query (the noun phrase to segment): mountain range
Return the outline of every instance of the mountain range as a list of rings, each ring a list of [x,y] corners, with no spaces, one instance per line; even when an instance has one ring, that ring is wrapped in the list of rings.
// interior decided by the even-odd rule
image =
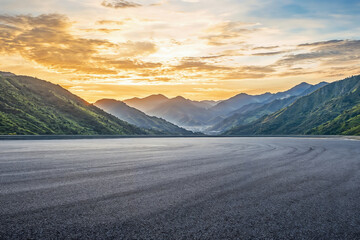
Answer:
[[[176,99],[183,99],[183,97],[179,96],[172,99],[169,98],[161,94],[155,94],[144,98],[137,98],[137,97],[129,99],[122,101],[125,103],[129,106],[137,109],[147,114],[152,114],[152,112],[156,111],[160,105],[169,101],[173,101],[176,102]],[[206,109],[211,107],[217,104],[219,101],[208,100],[200,101],[194,101],[186,99],[190,102],[197,107]]]
[[[101,99],[93,104],[98,107],[124,121],[142,128],[169,135],[175,134],[176,135],[191,135],[194,133],[187,130],[179,127],[163,119],[157,117],[149,116],[137,109],[129,106],[124,102],[111,99]]]
[[[185,136],[201,134],[196,132],[200,131],[206,134],[239,135],[286,135],[319,134],[360,135],[360,76],[355,76],[339,81],[331,83],[322,82],[312,85],[304,82],[286,91],[275,93],[266,93],[258,95],[252,95],[241,93],[223,101],[194,101],[181,96],[170,98],[160,94],[149,96],[145,98],[134,98],[121,101],[113,99],[103,99],[91,104],[58,85],[35,78],[4,72],[0,72],[0,134],[71,134],[94,135],[101,134],[136,135],[178,135]]]
[[[0,72],[0,135],[48,135],[52,134],[61,135],[141,135],[157,134],[148,130],[142,129],[130,124],[115,117],[92,105],[61,87],[52,83],[26,76],[17,76],[11,73],[4,72]]]
[[[266,114],[272,113],[291,103],[291,99],[296,100],[292,97],[300,97],[306,95],[327,84],[328,83],[322,82],[316,85],[312,85],[307,83],[302,83],[284,92],[273,93],[266,93],[259,95],[249,95],[245,93],[241,93],[224,101],[194,101],[180,96],[173,98],[168,98],[163,95],[152,95],[145,98],[135,98],[124,100],[126,104],[142,111],[151,116],[155,116],[166,120],[176,125],[191,131],[200,131],[209,134],[218,134],[227,130],[234,126],[255,120]],[[245,112],[249,112],[248,117],[243,121]],[[259,113],[256,109],[261,107],[263,107]],[[263,106],[270,103],[270,106]]]
[[[248,104],[235,111],[234,111],[229,114],[230,116],[219,122],[214,125],[206,130],[206,133],[211,134],[218,134],[227,131],[233,127],[246,124],[256,120],[260,118],[265,115],[273,113],[291,104],[297,100],[297,99],[307,95],[326,85],[326,82],[321,82],[315,85],[311,85],[306,83],[302,83],[289,90],[284,92],[280,92],[273,95],[264,102]]]
[[[349,78],[329,84],[320,88],[311,94],[299,98],[291,104],[271,114],[265,116],[248,124],[237,126],[223,133],[226,135],[303,135],[311,134],[323,135],[360,135],[360,76],[354,76]]]

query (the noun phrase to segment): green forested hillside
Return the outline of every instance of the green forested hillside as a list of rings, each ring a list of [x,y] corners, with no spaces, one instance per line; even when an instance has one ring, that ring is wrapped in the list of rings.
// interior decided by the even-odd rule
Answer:
[[[360,88],[360,76],[354,76],[341,81],[335,82],[323,87],[309,95],[302,97],[289,106],[249,124],[240,126],[233,128],[225,133],[231,135],[263,135],[296,134],[343,134],[360,135],[359,120]]]
[[[326,81],[315,85],[311,85],[306,83],[302,83],[284,92],[280,92],[273,95],[271,99],[266,102],[246,105],[238,110],[233,112],[234,114],[230,116],[219,122],[207,130],[210,133],[218,134],[226,131],[234,127],[247,124],[256,120],[264,116],[275,112],[291,104],[299,98],[307,95],[326,85],[327,85]]]
[[[53,134],[64,135],[72,134],[91,135],[106,134],[137,135],[148,134],[149,132],[124,122],[94,106],[59,86],[45,81],[30,77],[24,76],[18,76],[8,73],[0,72],[0,135],[17,134],[26,134],[30,135],[47,134]]]
[[[294,96],[288,98],[275,100],[267,104],[264,104],[257,108],[253,110],[243,113],[237,113],[227,118],[208,129],[209,132],[220,133],[237,126],[247,124],[260,118],[265,115],[270,114],[290,104],[298,98]]]
[[[309,131],[310,134],[325,135],[331,134],[342,135],[360,135],[360,103],[352,108],[348,110],[347,110],[334,119],[323,124]]]

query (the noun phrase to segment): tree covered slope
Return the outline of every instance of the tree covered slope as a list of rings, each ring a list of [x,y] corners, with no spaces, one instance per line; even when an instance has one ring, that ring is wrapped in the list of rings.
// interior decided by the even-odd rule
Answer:
[[[267,104],[262,104],[258,107],[253,110],[242,113],[236,113],[230,117],[226,118],[222,121],[209,128],[208,131],[210,133],[218,134],[237,126],[247,124],[256,120],[260,118],[265,115],[270,114],[277,111],[285,106],[289,105],[298,98],[294,96],[283,99],[278,99],[271,102]]]
[[[17,134],[37,135],[42,134],[47,134],[68,135],[72,134],[91,135],[112,134],[127,135],[139,135],[151,133],[122,121],[115,117],[92,105],[61,87],[45,81],[30,77],[24,76],[19,76],[9,73],[0,72],[0,135]]]
[[[331,134],[334,135],[360,135],[360,103],[352,108],[348,110],[347,110],[338,116],[334,119],[323,124],[309,131],[310,134],[325,135]]]
[[[233,115],[216,124],[207,131],[211,133],[218,134],[224,132],[234,127],[250,123],[264,116],[275,112],[291,104],[301,97],[307,95],[328,84],[329,83],[324,82],[315,85],[311,85],[306,83],[302,83],[287,91],[274,94],[273,99],[276,99],[266,103],[250,104],[245,106],[237,111],[235,111]],[[249,106],[246,110],[245,108]]]
[[[300,98],[291,105],[271,114],[249,124],[236,127],[231,129],[224,134],[229,135],[265,135],[288,134],[343,134],[360,135],[359,120],[360,88],[360,76],[355,76],[329,84],[306,96]]]

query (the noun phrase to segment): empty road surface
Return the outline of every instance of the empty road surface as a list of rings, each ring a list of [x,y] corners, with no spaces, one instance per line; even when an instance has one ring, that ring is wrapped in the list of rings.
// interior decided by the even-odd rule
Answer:
[[[42,140],[0,141],[0,239],[196,239],[360,239],[360,141],[335,138],[330,139],[304,138],[127,138],[121,139]]]

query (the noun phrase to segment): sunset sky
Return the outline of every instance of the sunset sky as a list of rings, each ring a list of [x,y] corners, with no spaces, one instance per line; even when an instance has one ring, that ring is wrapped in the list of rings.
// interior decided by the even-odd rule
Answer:
[[[126,99],[160,93],[170,97],[180,95],[194,100],[215,99],[225,99],[241,92],[252,94],[285,90],[301,82],[317,83],[323,81],[332,81],[360,73],[360,1],[322,0],[317,1],[273,0],[102,0],[29,0],[25,1],[11,0],[0,0],[0,71],[8,71],[18,74],[34,76],[60,85],[91,102],[104,98]]]

